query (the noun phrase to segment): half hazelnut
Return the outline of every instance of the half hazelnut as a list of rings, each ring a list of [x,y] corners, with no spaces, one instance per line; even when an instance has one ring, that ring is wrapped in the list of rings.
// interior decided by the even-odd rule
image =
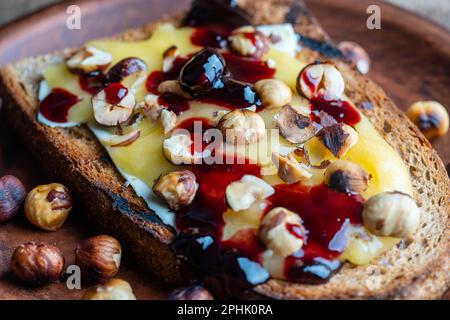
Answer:
[[[322,128],[317,135],[319,139],[324,145],[335,157],[340,158],[344,156],[351,148],[357,144],[358,140],[358,134],[356,130],[348,125],[341,123]]]
[[[288,141],[292,143],[298,144],[303,143],[314,137],[316,133],[316,129],[314,126],[310,117],[303,115],[296,111],[292,106],[286,105],[280,111],[276,117],[275,122],[280,131],[281,136],[282,136]]]
[[[177,211],[191,204],[196,194],[198,187],[195,175],[191,171],[185,170],[175,171],[165,175],[160,176],[156,181],[153,187],[154,193],[164,200],[172,210]]]

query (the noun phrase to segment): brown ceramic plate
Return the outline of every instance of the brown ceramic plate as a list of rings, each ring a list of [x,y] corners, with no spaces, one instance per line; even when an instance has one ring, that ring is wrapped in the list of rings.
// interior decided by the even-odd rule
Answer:
[[[372,30],[366,29],[367,7],[375,2],[371,0],[305,0],[324,28],[336,41],[351,40],[358,42],[366,48],[372,58],[373,66],[369,76],[381,85],[403,110],[413,102],[424,99],[434,99],[450,107],[450,32],[424,19],[395,7],[379,2],[382,12],[382,30]],[[136,27],[160,18],[164,15],[188,8],[189,0],[89,0],[78,0],[55,5],[0,29],[0,65],[16,60],[65,48],[79,46],[88,39],[109,36],[132,27]],[[80,216],[81,212],[76,208],[63,229],[55,233],[45,233],[37,231],[27,223],[23,216],[10,223],[0,226],[0,299],[79,299],[83,291],[67,289],[64,282],[39,289],[28,289],[17,283],[9,272],[9,259],[14,248],[21,243],[33,240],[57,244],[63,251],[69,265],[74,261],[73,252],[77,242],[96,232],[89,228]],[[0,175],[13,174],[23,180],[29,190],[39,183],[51,183],[43,177],[24,148],[4,126],[0,126]],[[166,297],[168,289],[127,259],[126,254],[119,276],[131,283],[139,299],[157,299]],[[82,30],[68,30],[66,26],[66,9],[69,4],[79,4],[82,10]],[[450,162],[450,135],[435,142],[435,146],[446,164]]]

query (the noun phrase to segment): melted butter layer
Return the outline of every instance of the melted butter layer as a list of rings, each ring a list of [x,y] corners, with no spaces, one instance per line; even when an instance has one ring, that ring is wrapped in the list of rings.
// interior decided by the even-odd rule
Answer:
[[[165,138],[161,123],[151,123],[148,119],[144,119],[134,126],[132,130],[140,130],[140,138],[130,145],[123,147],[112,147],[107,143],[108,137],[115,133],[111,130],[91,123],[90,127],[108,152],[117,168],[128,179],[132,178],[142,182],[150,188],[157,177],[177,168],[166,160],[162,152],[162,143]],[[360,165],[372,175],[369,188],[363,195],[366,199],[380,192],[396,190],[412,195],[412,188],[408,172],[399,156],[378,133],[363,115],[362,120],[355,128],[359,134],[359,142],[346,154],[344,158]],[[143,59],[149,67],[149,72],[161,70],[163,52],[175,44],[183,55],[198,51],[199,47],[193,46],[189,40],[193,28],[178,29],[168,24],[162,24],[154,32],[150,39],[137,42],[125,42],[114,40],[101,40],[91,41],[88,45],[113,54],[113,65],[122,59],[132,56]],[[91,96],[80,89],[77,77],[68,71],[64,64],[49,67],[44,73],[45,79],[51,88],[64,88],[84,99],[78,105],[70,110],[69,120],[80,123],[92,122]],[[282,138],[277,143],[268,143],[266,139],[255,145],[238,149],[238,153],[250,156],[249,148],[256,148],[260,150],[255,160],[266,169],[263,173],[265,179],[273,185],[281,182],[270,160],[273,151],[285,154],[295,148]],[[388,249],[396,243],[397,239],[373,237],[369,245],[354,237],[343,257],[356,264],[366,263],[379,253]],[[258,229],[263,208],[263,203],[248,210],[238,213],[228,210],[224,215],[225,226],[223,236],[225,241],[240,230],[250,228]],[[266,56],[277,64],[275,77],[283,81],[295,92],[297,74],[306,64],[282,52],[271,50]],[[214,124],[213,112],[224,109],[218,106],[191,101],[189,110],[180,115],[179,121],[193,117],[202,117],[210,119]],[[324,160],[335,160],[334,156],[315,138],[304,144],[313,163],[319,163]],[[274,117],[279,110],[264,110],[260,113],[268,129],[274,128]],[[295,94],[293,101],[294,106],[308,110],[308,102]],[[139,102],[146,95],[144,83],[134,89]],[[314,170],[312,183],[323,182],[323,170]],[[148,194],[146,196],[150,207],[158,213],[160,206],[154,208]],[[137,195],[145,196],[135,187]],[[274,136],[274,141],[278,141],[278,136]]]

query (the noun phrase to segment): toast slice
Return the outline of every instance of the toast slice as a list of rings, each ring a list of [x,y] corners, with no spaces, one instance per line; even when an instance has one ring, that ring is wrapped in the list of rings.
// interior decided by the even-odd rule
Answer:
[[[423,211],[421,225],[412,243],[407,244],[403,242],[375,259],[370,265],[358,266],[347,264],[324,285],[306,285],[274,280],[241,293],[239,297],[250,298],[298,299],[394,298],[403,299],[419,298],[432,299],[441,297],[450,284],[449,242],[450,184],[444,165],[433,148],[420,132],[394,104],[378,86],[355,71],[344,62],[336,59],[336,63],[344,76],[347,85],[346,94],[355,103],[385,139],[401,156],[411,173],[415,199]],[[66,129],[45,127],[36,120],[37,94],[43,70],[50,65],[62,62],[73,51],[68,49],[62,52],[24,60],[0,70],[0,93],[4,103],[3,118],[36,157],[46,171],[53,177],[73,190],[84,209],[89,221],[100,231],[117,237],[140,264],[158,277],[173,285],[180,285],[195,277],[195,272],[182,259],[178,259],[171,245],[175,237],[175,231],[163,223],[146,205],[125,182],[100,144],[86,126]],[[292,22],[299,33],[306,36],[312,49],[320,49],[310,56],[329,58],[336,52],[326,34],[300,1],[286,0],[248,1],[242,0],[239,5],[252,16],[254,24],[270,24]],[[126,32],[118,37],[128,41],[144,39],[150,36],[157,23],[152,23],[142,28]],[[205,278],[218,296],[226,296],[223,284],[219,279]],[[177,25],[182,19],[181,15],[169,20]],[[370,286],[375,280],[378,286]],[[372,105],[369,109],[361,106]]]

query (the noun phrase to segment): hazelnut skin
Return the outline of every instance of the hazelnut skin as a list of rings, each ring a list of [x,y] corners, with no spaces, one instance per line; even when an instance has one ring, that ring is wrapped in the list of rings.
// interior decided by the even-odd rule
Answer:
[[[18,212],[25,198],[26,194],[25,188],[21,181],[17,178],[11,175],[7,175],[0,178],[0,223],[8,221],[14,217]]]
[[[448,132],[449,126],[449,116],[447,111],[444,106],[439,103],[435,101],[420,101],[411,105],[407,112],[408,118],[418,127],[428,140],[432,140],[436,138],[444,136]]]
[[[192,286],[178,289],[174,291],[169,295],[168,299],[171,300],[214,300],[214,298],[210,292],[205,288],[199,285],[196,285]]]
[[[85,292],[82,298],[84,300],[137,300],[130,285],[128,282],[117,278],[107,280],[107,281],[99,285],[89,289]]]
[[[406,194],[399,192],[384,192],[376,195],[372,197],[365,203],[362,216],[365,227],[373,234],[380,236],[389,236],[399,238],[411,239],[413,235],[419,226],[420,220],[420,211],[413,198]]]
[[[324,177],[325,183],[332,189],[339,192],[348,193],[357,193],[359,194],[367,190],[370,178],[370,176],[363,168],[356,164],[348,161],[340,160],[336,160],[328,166],[325,172]]]
[[[27,218],[32,224],[41,229],[47,231],[55,231],[61,228],[66,220],[68,215],[72,208],[72,198],[67,188],[61,184],[53,183],[51,184],[39,186],[30,191],[25,200],[25,213]]]
[[[65,260],[60,250],[56,246],[45,244],[37,244],[33,242],[23,244],[16,248],[11,258],[11,270],[15,276],[23,282],[33,286],[39,286],[56,281],[59,279],[64,267]]]
[[[99,235],[87,239],[80,243],[75,251],[76,263],[81,269],[83,279],[91,283],[97,283],[113,277],[118,273],[121,260],[121,245],[115,238],[105,235]]]

